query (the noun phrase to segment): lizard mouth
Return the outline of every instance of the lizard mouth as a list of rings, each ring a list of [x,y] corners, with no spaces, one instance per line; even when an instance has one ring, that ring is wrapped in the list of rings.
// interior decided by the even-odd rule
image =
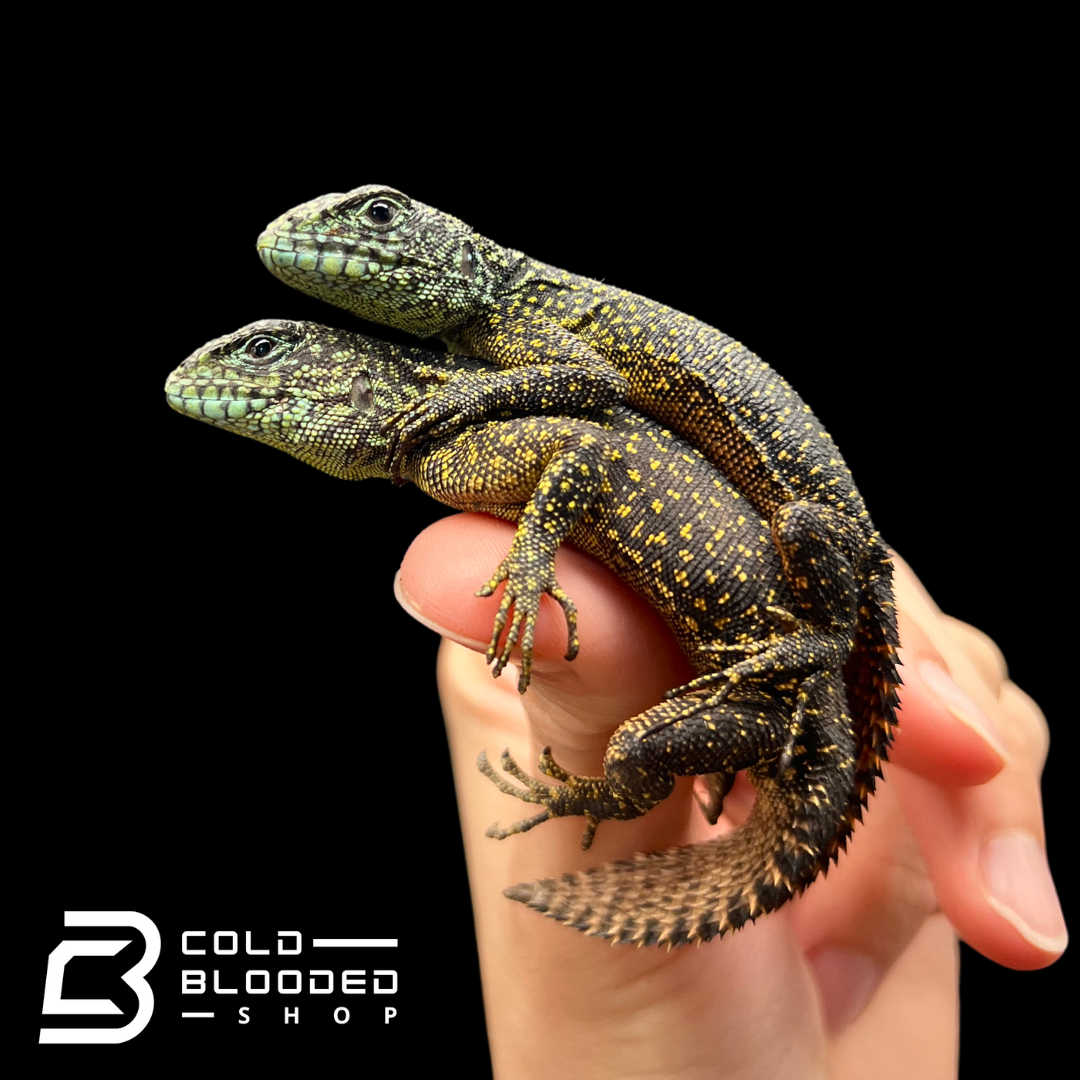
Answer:
[[[165,391],[168,403],[176,411],[204,419],[221,421],[238,420],[264,411],[279,394],[277,390],[267,387],[252,388],[238,384],[234,381],[202,378],[173,378],[166,383]]]
[[[379,283],[383,274],[398,267],[401,260],[395,253],[384,250],[378,245],[369,245],[346,236],[336,236],[328,233],[315,236],[296,231],[271,226],[257,240],[257,251],[265,267],[278,277],[302,282],[296,287],[313,289],[317,288],[361,291],[373,282]]]

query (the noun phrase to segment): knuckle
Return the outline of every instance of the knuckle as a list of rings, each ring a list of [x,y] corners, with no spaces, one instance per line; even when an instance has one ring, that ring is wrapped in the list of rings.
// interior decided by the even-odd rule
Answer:
[[[999,698],[1001,708],[1012,729],[1013,738],[1023,747],[1024,754],[1033,764],[1037,774],[1041,774],[1048,754],[1050,741],[1049,727],[1044,715],[1035,701],[1014,683],[1008,681],[1003,685]]]
[[[974,665],[983,679],[995,694],[999,693],[1002,686],[1008,679],[1008,670],[1004,656],[995,642],[984,632],[975,627],[952,616],[942,615],[941,620],[948,630],[952,639]]]

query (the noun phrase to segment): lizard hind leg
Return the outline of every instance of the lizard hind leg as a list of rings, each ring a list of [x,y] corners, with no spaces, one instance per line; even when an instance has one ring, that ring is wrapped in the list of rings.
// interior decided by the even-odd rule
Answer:
[[[790,732],[773,760],[748,769],[758,795],[747,821],[734,830],[706,843],[646,854],[550,879],[518,884],[503,894],[587,934],[639,945],[677,945],[706,941],[740,927],[773,910],[801,892],[828,863],[835,850],[835,839],[848,831],[850,799],[855,767],[854,743],[841,689],[832,678],[823,678],[812,686],[804,713],[805,731]]]
[[[501,760],[502,772],[524,784],[522,789],[512,784],[494,769],[482,753],[477,767],[503,792],[544,808],[549,817],[580,816],[587,820],[583,848],[588,848],[600,821],[627,820],[640,816],[664,800],[674,788],[674,775],[720,775],[720,779],[710,782],[710,802],[702,809],[714,824],[722,808],[722,800],[737,771],[779,759],[802,725],[802,703],[772,694],[741,691],[735,698],[715,704],[712,698],[699,695],[662,703],[621,725],[607,743],[603,776],[577,776],[558,766],[546,748],[539,762],[540,771],[557,783],[546,783],[527,775],[507,751]],[[501,839],[532,828],[547,818],[538,816],[504,827],[492,826],[487,835]]]

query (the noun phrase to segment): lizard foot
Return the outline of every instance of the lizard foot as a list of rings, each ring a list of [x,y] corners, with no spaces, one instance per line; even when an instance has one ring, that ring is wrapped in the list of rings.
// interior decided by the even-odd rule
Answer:
[[[494,663],[493,676],[498,677],[508,662],[515,646],[520,646],[521,659],[518,689],[523,694],[531,679],[532,656],[536,621],[539,611],[541,597],[545,592],[558,602],[564,611],[568,629],[567,660],[574,660],[579,650],[576,606],[559,586],[552,573],[537,573],[534,562],[521,559],[512,550],[493,575],[475,594],[479,597],[490,597],[501,582],[506,581],[506,588],[494,620],[492,636],[486,655],[488,664]],[[499,641],[509,620],[509,626],[501,651]]]
[[[550,748],[545,748],[540,758],[539,767],[544,774],[565,784],[561,786],[545,784],[524,772],[507,750],[503,752],[500,763],[503,771],[526,786],[520,789],[500,775],[487,759],[484,751],[477,758],[477,766],[502,792],[515,796],[523,801],[544,806],[539,814],[523,819],[504,828],[494,824],[487,829],[485,835],[500,840],[529,830],[552,817],[583,816],[587,822],[582,841],[583,851],[590,847],[600,820],[638,816],[637,810],[629,810],[623,802],[615,798],[607,781],[602,777],[575,777],[553,761]]]

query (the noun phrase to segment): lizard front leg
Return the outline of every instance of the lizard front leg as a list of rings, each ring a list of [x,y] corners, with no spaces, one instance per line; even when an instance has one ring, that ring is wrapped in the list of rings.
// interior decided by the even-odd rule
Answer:
[[[579,373],[582,393],[600,394],[607,404],[625,400],[630,390],[629,383],[621,373],[582,337],[550,318],[541,306],[519,297],[489,303],[482,312],[445,340],[452,351],[462,351],[493,362],[502,368],[521,369],[549,366],[569,367]]]
[[[403,456],[424,439],[438,438],[466,424],[490,418],[504,411],[533,415],[588,415],[625,401],[630,389],[626,378],[584,340],[517,299],[503,304],[496,303],[446,341],[452,350],[465,352],[494,363],[503,370],[474,372],[467,378],[453,378],[438,392],[411,403],[389,418],[384,428],[388,438],[388,465],[395,480],[399,478]]]
[[[443,380],[443,384],[421,399],[409,403],[388,417],[382,427],[387,439],[387,465],[393,479],[400,479],[405,457],[421,443],[441,438],[467,425],[496,418],[501,414],[585,416],[617,403],[622,395],[606,378],[593,378],[588,370],[559,364],[536,364],[512,370],[481,370],[463,374],[456,372]]]
[[[568,625],[567,659],[573,659],[578,650],[575,606],[557,583],[554,565],[555,553],[602,488],[610,455],[614,452],[601,427],[557,417],[529,417],[474,426],[425,446],[405,459],[406,474],[425,492],[455,508],[490,513],[518,523],[510,552],[476,595],[489,597],[502,582],[507,583],[495,621],[487,656],[497,677],[508,662],[515,647],[521,648],[519,691],[524,692],[530,680],[535,627],[542,595],[549,594],[562,606]]]

